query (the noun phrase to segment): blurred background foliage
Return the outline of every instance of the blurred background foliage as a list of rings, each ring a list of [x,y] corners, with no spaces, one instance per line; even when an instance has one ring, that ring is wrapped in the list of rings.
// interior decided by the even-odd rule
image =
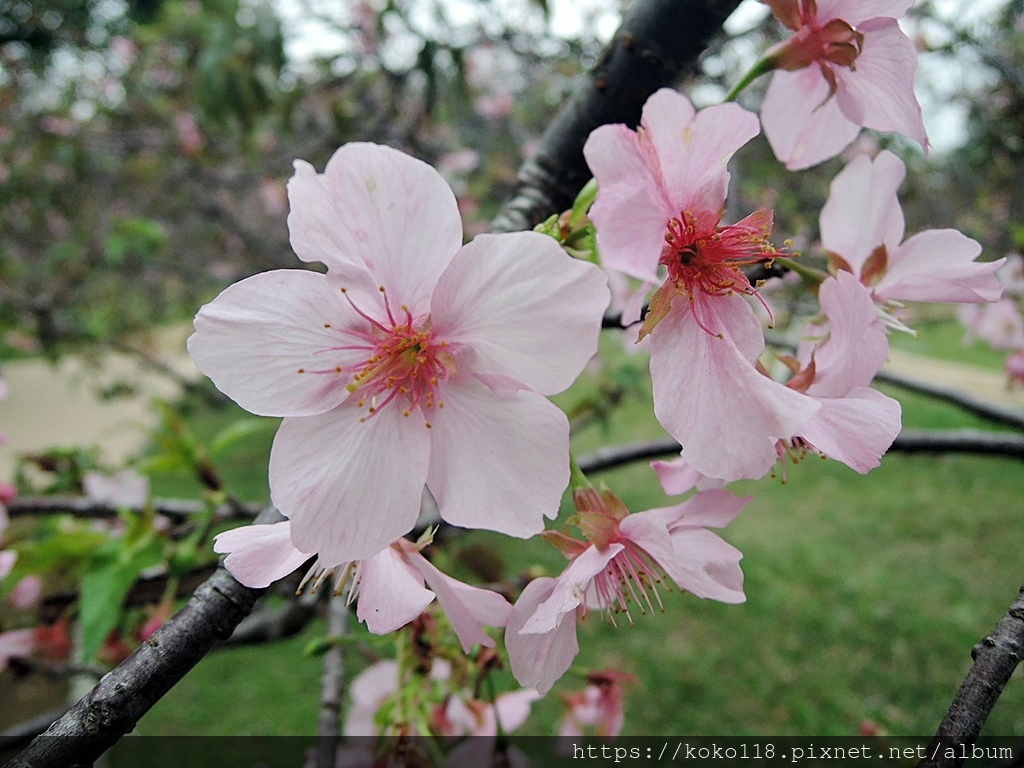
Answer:
[[[470,235],[481,230],[514,185],[515,169],[571,89],[574,76],[593,63],[621,8],[614,0],[580,3],[572,23],[541,0],[368,0],[342,4],[303,0],[272,4],[264,0],[62,0],[46,4],[0,1],[0,357],[19,351],[56,356],[69,345],[110,344],[157,322],[188,317],[223,285],[257,271],[298,265],[287,243],[285,185],[295,157],[321,167],[336,147],[353,139],[390,143],[437,165],[456,187]],[[928,175],[911,173],[904,192],[909,229],[954,225],[982,242],[990,259],[1024,245],[1024,198],[1019,191],[1024,149],[1024,1],[995,2],[968,18],[939,0],[917,3],[907,24],[923,53],[919,90],[925,100],[959,110],[963,123],[932,157]],[[759,207],[775,207],[778,234],[805,247],[815,240],[818,211],[842,158],[812,172],[784,175],[762,139],[740,153],[733,205],[736,217]],[[717,101],[758,53],[784,31],[754,4],[705,57],[701,79],[684,85],[699,104]],[[894,140],[866,134],[850,152],[867,151]],[[909,147],[897,144],[913,169],[926,161]],[[756,108],[762,81],[742,101]]]
[[[187,320],[225,285],[260,270],[301,266],[288,245],[286,184],[296,157],[320,167],[347,140],[389,143],[434,164],[453,183],[469,236],[482,230],[514,185],[516,168],[570,92],[575,76],[594,63],[624,4],[613,0],[578,2],[571,19],[543,0],[287,0],[49,0],[0,0],[0,357],[130,348],[136,333],[169,321]],[[968,663],[967,650],[1002,612],[1020,577],[1008,566],[1020,552],[1007,520],[1021,493],[1015,463],[956,457],[890,457],[877,475],[861,478],[833,464],[809,462],[791,470],[790,487],[771,481],[758,485],[759,505],[729,529],[743,551],[751,600],[741,611],[678,596],[675,622],[650,621],[623,635],[595,622],[587,631],[605,639],[586,651],[585,664],[631,668],[642,680],[629,732],[852,733],[863,726],[906,733],[925,732],[936,722]],[[832,177],[853,154],[888,146],[911,166],[903,194],[908,230],[952,226],[981,241],[990,260],[1024,247],[1024,0],[993,0],[961,14],[963,4],[923,0],[905,23],[923,53],[918,92],[946,115],[930,125],[938,148],[929,160],[899,140],[866,133],[846,154],[811,172],[785,174],[761,137],[736,157],[731,219],[765,206],[776,210],[777,233],[813,258],[818,216]],[[140,727],[145,733],[219,732],[298,733],[312,728],[319,660],[297,657],[308,636],[270,649],[225,651],[205,662],[212,674],[191,676]],[[185,400],[182,421],[169,410],[147,461],[156,494],[195,497],[212,488],[194,444],[223,443],[241,413]],[[637,365],[611,365],[579,399],[560,402],[575,419],[589,419],[579,449],[659,435]],[[749,1],[703,60],[703,74],[682,86],[701,105],[718,102],[760,51],[784,34],[763,7]],[[269,430],[228,450],[226,484],[247,500],[265,501]],[[155,532],[139,527],[124,568],[97,559],[110,584],[122,585],[154,561]],[[640,464],[611,477],[633,509],[667,503]],[[908,426],[977,427],[975,419],[901,396]],[[1024,692],[1012,686],[990,725],[994,733],[1021,732]],[[67,554],[79,565],[108,542],[84,523],[57,542],[91,550]],[[540,544],[508,556],[507,576],[557,557]],[[91,455],[61,455],[69,485],[45,491],[78,492]],[[939,357],[958,341],[959,329],[947,329],[930,352]],[[654,646],[664,651],[659,663],[629,665]],[[765,81],[743,94],[742,103],[756,109]],[[267,679],[252,675],[251,653],[259,653]],[[231,703],[258,700],[263,718]],[[543,720],[550,727],[559,704],[552,697]],[[281,696],[284,676],[298,689],[295,697]],[[137,607],[125,625],[151,618]],[[187,547],[176,541],[165,549],[178,558]],[[95,639],[111,627],[96,621]],[[957,504],[971,498],[970,515]]]

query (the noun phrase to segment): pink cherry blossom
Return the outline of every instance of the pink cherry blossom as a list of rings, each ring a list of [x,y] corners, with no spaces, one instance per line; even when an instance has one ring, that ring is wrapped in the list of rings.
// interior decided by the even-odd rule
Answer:
[[[382,732],[376,722],[376,715],[385,703],[399,691],[399,668],[397,662],[389,659],[375,663],[364,670],[352,680],[348,690],[352,703],[348,711],[343,727],[343,735],[348,736],[375,736]],[[434,681],[447,681],[451,674],[451,665],[445,659],[434,659],[432,663],[429,678]]]
[[[836,155],[854,141],[862,127],[901,134],[917,141],[927,152],[928,142],[920,107],[913,90],[918,63],[914,44],[901,31],[897,21],[911,6],[914,0],[764,0],[781,22],[796,33],[765,55],[775,72],[764,99],[761,112],[762,127],[776,155],[791,171],[810,167]]]
[[[930,230],[918,233],[904,241],[904,217],[896,193],[905,175],[904,163],[891,152],[882,151],[872,160],[865,156],[857,157],[832,181],[829,197],[820,215],[821,242],[835,268],[853,273],[868,288],[877,304],[906,301],[983,303],[995,301],[1001,296],[1002,288],[995,274],[1005,259],[984,263],[975,261],[982,249],[977,242],[952,229]]]
[[[987,306],[965,304],[958,307],[958,318],[968,331],[964,342],[970,343],[979,338],[996,350],[1014,350],[1024,348],[1024,318],[1021,314],[1016,301],[1007,296]]]
[[[144,507],[149,496],[149,479],[132,468],[126,468],[111,474],[95,471],[86,471],[83,476],[83,489],[87,497],[96,503],[109,505],[120,508],[136,509]]]
[[[733,225],[720,226],[729,177],[726,165],[733,153],[759,132],[757,116],[732,103],[696,111],[685,96],[663,88],[646,101],[640,126],[635,132],[622,125],[601,126],[591,134],[583,150],[598,183],[598,194],[591,212],[603,265],[652,284],[659,283],[658,267],[667,269],[668,278],[654,296],[640,336],[651,333],[651,368],[656,416],[669,433],[683,445],[683,457],[704,475],[728,479],[762,477],[776,460],[775,445],[780,437],[792,434],[818,410],[818,405],[757,372],[755,365],[765,346],[758,318],[742,295],[757,296],[741,267],[769,260],[776,254],[768,239],[773,224],[771,211],[760,211]]]
[[[565,737],[582,737],[585,729],[593,728],[596,736],[603,737],[615,737],[620,734],[624,721],[624,684],[636,682],[636,677],[613,669],[588,673],[588,685],[583,691],[562,695],[568,707],[562,722],[559,735]]]
[[[780,453],[786,452],[795,460],[808,450],[838,460],[862,474],[879,465],[880,458],[888,449],[901,429],[901,408],[899,403],[868,386],[887,358],[889,346],[886,331],[876,312],[869,291],[851,274],[845,271],[821,283],[819,297],[826,322],[827,333],[802,360],[804,367],[795,374],[787,385],[818,402],[822,408],[790,438],[780,442]],[[821,334],[824,328],[815,324],[814,333]]]
[[[43,586],[42,579],[36,575],[28,575],[20,579],[8,597],[9,603],[14,607],[21,610],[28,610],[38,605],[43,596]]]
[[[6,631],[0,634],[0,671],[6,669],[12,659],[30,656],[37,650],[38,645],[36,637],[36,630],[31,628]]]
[[[1005,360],[1005,369],[1010,379],[1010,384],[1024,387],[1024,350],[1019,350]]]
[[[462,583],[442,573],[420,553],[420,547],[404,539],[400,539],[372,557],[355,562],[332,564],[319,558],[302,584],[312,578],[314,590],[330,575],[334,575],[337,591],[348,585],[349,602],[357,600],[357,616],[374,634],[387,634],[411,622],[436,598],[468,654],[475,644],[493,648],[494,641],[483,629],[484,625],[499,627],[504,626],[512,607],[501,595]],[[245,526],[219,534],[215,540],[214,551],[226,554],[225,567],[242,583],[251,587],[264,587],[290,573],[312,556],[297,549],[292,542],[293,525],[290,520],[275,524]]]
[[[480,236],[464,247],[457,204],[450,189],[435,169],[391,148],[368,144],[348,144],[337,151],[322,175],[300,160],[289,184],[291,243],[301,260],[327,264],[327,275],[293,269],[262,273],[231,286],[198,313],[188,347],[197,365],[221,389],[252,413],[285,417],[274,441],[270,462],[271,500],[292,522],[295,547],[333,563],[370,558],[413,528],[426,483],[444,519],[458,526],[489,529],[524,538],[540,532],[544,516],[555,517],[568,476],[568,421],[544,396],[568,388],[594,352],[609,293],[600,269],[567,256],[553,239],[533,232]]]
[[[552,531],[546,537],[572,558],[570,564],[558,579],[543,577],[530,582],[514,606],[507,623],[505,636],[512,672],[521,685],[546,693],[571,664],[577,653],[576,615],[584,616],[590,608],[604,611],[613,622],[612,614],[621,611],[632,624],[634,609],[644,614],[662,606],[657,584],[667,586],[665,578],[697,596],[734,604],[745,601],[739,551],[706,529],[726,526],[749,500],[721,490],[701,492],[679,505],[631,514],[614,494],[589,488],[575,492],[581,528],[590,540],[589,544]]]

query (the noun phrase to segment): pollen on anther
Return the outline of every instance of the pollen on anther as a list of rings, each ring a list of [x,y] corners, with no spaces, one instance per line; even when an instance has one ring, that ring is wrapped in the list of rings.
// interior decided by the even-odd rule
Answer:
[[[431,429],[432,427],[431,423],[429,422],[425,422],[425,426],[427,429]]]
[[[323,325],[324,329],[332,327],[330,323],[324,323]]]
[[[305,369],[303,368],[299,368],[297,371],[297,373],[301,374],[305,372]]]

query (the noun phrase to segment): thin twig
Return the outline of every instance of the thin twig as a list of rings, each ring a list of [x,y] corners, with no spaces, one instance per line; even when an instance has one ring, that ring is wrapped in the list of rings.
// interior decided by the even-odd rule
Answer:
[[[141,506],[118,506],[105,502],[99,502],[84,496],[18,496],[6,506],[11,517],[60,513],[89,518],[112,518],[124,511],[139,513],[145,508]],[[151,503],[152,509],[157,513],[179,522],[187,521],[193,517],[206,513],[208,507],[203,501],[165,498],[152,498]],[[252,505],[239,506],[236,502],[218,505],[214,513],[214,520],[218,522],[230,520],[252,520],[259,512],[259,507]]]
[[[918,763],[919,768],[949,768],[963,764],[962,758],[945,756],[947,748],[952,748],[952,755],[962,754],[961,746],[974,744],[995,704],[1014,671],[1024,658],[1024,585],[1015,601],[990,634],[971,649],[974,662],[928,748],[926,758]]]

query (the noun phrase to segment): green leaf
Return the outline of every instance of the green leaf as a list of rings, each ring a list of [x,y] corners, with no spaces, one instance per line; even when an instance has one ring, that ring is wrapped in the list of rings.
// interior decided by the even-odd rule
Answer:
[[[161,562],[163,554],[163,543],[148,525],[144,531],[138,530],[97,550],[88,566],[82,582],[80,612],[82,630],[83,658],[88,660],[93,658],[111,630],[116,627],[121,615],[124,598],[142,571]]]
[[[279,426],[279,421],[260,418],[242,418],[233,422],[223,429],[212,439],[209,449],[210,453],[215,456],[221,455],[237,444],[264,432],[274,431]]]

